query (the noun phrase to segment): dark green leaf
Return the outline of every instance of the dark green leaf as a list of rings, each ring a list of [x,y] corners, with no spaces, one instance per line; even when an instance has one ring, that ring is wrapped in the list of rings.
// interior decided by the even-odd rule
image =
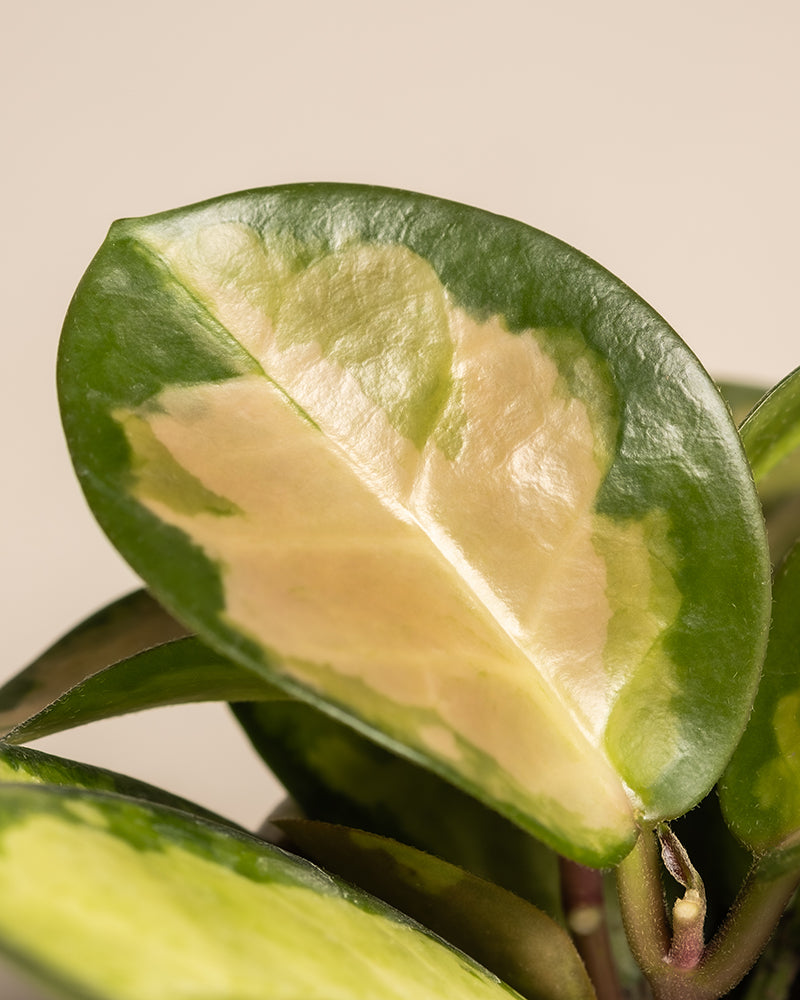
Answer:
[[[235,706],[235,712],[256,749],[307,817],[371,831],[420,848],[518,894],[553,916],[561,917],[557,855],[511,822],[426,769],[392,753],[306,703],[285,700]]]
[[[281,820],[278,825],[287,833],[294,850],[337,875],[385,901],[420,922],[482,964],[530,1000],[593,1000],[595,994],[578,954],[566,931],[540,910],[506,890],[421,851],[378,835],[309,820]]]
[[[13,729],[5,738],[12,743],[23,743],[98,720],[165,705],[210,701],[246,699],[254,701],[286,696],[253,671],[240,666],[210,649],[195,637],[186,637],[148,650],[96,673],[74,687],[40,712]]]
[[[4,734],[45,707],[65,692],[99,670],[141,651],[187,634],[187,630],[170,615],[145,591],[137,591],[107,606],[77,626],[0,689],[0,735]]]

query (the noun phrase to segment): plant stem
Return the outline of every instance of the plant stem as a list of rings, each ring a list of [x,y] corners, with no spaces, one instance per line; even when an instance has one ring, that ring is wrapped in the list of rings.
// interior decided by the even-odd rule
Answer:
[[[643,831],[634,849],[617,870],[621,911],[631,950],[651,984],[655,1000],[716,1000],[735,987],[754,964],[767,943],[800,882],[800,870],[775,875],[775,859],[764,859],[753,866],[724,924],[715,937],[698,958],[697,920],[694,912],[686,914],[690,924],[687,939],[683,941],[682,913],[678,908],[674,939],[670,941],[660,876],[659,855],[656,839],[652,831]],[[688,895],[675,906],[687,902]]]
[[[631,853],[622,861],[617,870],[617,882],[622,919],[632,953],[648,979],[660,976],[670,951],[670,935],[667,923],[663,889],[661,879],[661,859],[658,841],[653,831],[645,829],[640,835]]]
[[[800,872],[793,870],[777,876],[769,873],[769,867],[764,860],[756,863],[747,878],[725,922],[707,949],[696,971],[697,998],[717,998],[732,989],[753,966],[769,940],[800,882]]]
[[[683,969],[692,969],[697,967],[704,953],[703,928],[706,910],[704,898],[694,889],[688,889],[683,897],[675,902],[672,913],[673,936],[669,957],[670,964]]]
[[[662,823],[656,828],[661,847],[661,857],[667,870],[685,890],[684,896],[674,903],[672,914],[672,940],[668,959],[670,964],[678,968],[688,970],[696,967],[703,956],[705,947],[704,928],[706,913],[706,896],[702,878],[695,868],[686,850],[666,823]]]
[[[612,952],[606,916],[603,882],[600,872],[561,858],[560,867],[562,901],[568,927],[595,989],[597,1000],[622,1000],[623,994]]]

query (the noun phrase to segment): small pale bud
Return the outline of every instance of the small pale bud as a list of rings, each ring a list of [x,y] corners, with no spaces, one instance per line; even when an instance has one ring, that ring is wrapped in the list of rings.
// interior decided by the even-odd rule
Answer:
[[[584,936],[594,933],[600,926],[603,920],[603,913],[600,907],[588,905],[575,907],[571,910],[567,916],[567,922],[570,929],[575,935]]]

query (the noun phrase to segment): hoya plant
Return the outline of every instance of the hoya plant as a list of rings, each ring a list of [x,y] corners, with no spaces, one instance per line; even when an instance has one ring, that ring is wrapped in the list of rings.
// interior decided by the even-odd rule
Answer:
[[[432,197],[369,187],[314,184],[251,191],[150,217],[116,222],[78,287],[66,317],[57,367],[65,435],[87,500],[105,532],[142,578],[145,588],[89,617],[0,691],[0,949],[56,997],[95,1000],[487,1000],[519,995],[534,1000],[713,1000],[732,990],[748,1000],[788,998],[800,961],[800,910],[791,904],[800,876],[800,493],[800,375],[794,373],[760,400],[746,389],[720,391],[674,331],[628,287],[578,251],[526,225]],[[57,758],[23,745],[69,727],[149,707],[222,699],[287,791],[287,803],[256,832],[119,774]]]

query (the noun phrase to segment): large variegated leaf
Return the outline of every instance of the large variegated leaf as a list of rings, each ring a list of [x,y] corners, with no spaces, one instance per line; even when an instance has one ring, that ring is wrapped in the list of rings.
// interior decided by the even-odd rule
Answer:
[[[729,413],[698,363],[664,322],[621,283],[573,249],[524,225],[432,198],[378,189],[315,184],[251,192],[160,216],[117,223],[80,284],[65,324],[59,374],[64,426],[89,501],[111,537],[168,608],[217,648],[451,779],[571,856],[592,864],[610,864],[628,851],[638,822],[681,813],[713,784],[744,726],[758,676],[768,607],[768,577],[758,505]]]
[[[777,852],[786,855],[786,863],[800,866],[800,618],[800,547],[798,543],[780,568],[775,580],[773,622],[762,681],[747,729],[720,784],[720,798],[727,821],[739,838],[755,853]]]
[[[335,825],[304,820],[281,820],[279,826],[288,833],[292,848],[329,871],[364,889],[417,920],[477,960],[529,1000],[595,1000],[595,993],[576,949],[565,929],[544,913],[512,893],[429,854],[382,836]]]
[[[294,700],[274,700],[233,706],[251,742],[306,817],[384,835],[434,855],[508,889],[553,916],[563,919],[557,857],[550,849],[504,817],[417,764],[396,755],[306,703]]]
[[[244,834],[186,817],[180,812],[95,793],[29,786],[0,786],[0,948],[73,1000],[262,1000],[266,997],[311,1000],[408,1000],[409,996],[423,1000],[498,1000],[517,995],[465,957],[385,905],[324,875],[320,870]]]

